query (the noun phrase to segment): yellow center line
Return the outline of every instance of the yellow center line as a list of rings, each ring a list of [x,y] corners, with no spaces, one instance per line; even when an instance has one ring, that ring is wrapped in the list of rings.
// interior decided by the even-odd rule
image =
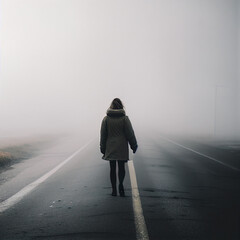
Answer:
[[[134,219],[136,231],[136,234],[137,240],[149,240],[148,232],[145,221],[142,208],[140,197],[139,193],[138,188],[135,171],[134,165],[132,160],[130,161],[128,161],[128,165],[130,177],[132,192],[132,200],[134,215]]]

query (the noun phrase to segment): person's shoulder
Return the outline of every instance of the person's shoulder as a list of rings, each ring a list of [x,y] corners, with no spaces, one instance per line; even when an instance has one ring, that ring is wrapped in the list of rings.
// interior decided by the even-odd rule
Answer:
[[[127,123],[131,122],[130,121],[129,117],[127,115],[125,116],[124,117],[124,121]]]
[[[108,116],[105,116],[102,121],[106,121],[107,117]]]

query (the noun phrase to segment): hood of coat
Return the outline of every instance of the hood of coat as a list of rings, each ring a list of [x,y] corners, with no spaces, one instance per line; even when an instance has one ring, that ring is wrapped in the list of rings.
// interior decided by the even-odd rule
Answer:
[[[125,110],[123,109],[113,109],[109,108],[107,111],[107,116],[112,117],[120,117],[125,116]]]

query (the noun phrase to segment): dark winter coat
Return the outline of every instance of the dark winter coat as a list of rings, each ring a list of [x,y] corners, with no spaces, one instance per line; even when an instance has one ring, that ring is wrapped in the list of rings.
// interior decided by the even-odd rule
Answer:
[[[137,143],[133,128],[129,119],[125,114],[125,111],[122,109],[108,109],[107,114],[102,121],[101,128],[100,145],[100,149],[103,154],[103,159],[108,160],[129,160],[129,155],[128,142],[130,145],[131,149],[135,152],[137,148]]]

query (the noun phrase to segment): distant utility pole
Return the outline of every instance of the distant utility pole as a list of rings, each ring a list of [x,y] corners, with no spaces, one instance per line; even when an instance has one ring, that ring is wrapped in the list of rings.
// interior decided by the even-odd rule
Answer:
[[[215,86],[215,90],[214,103],[214,137],[216,137],[217,131],[217,102],[218,88],[223,87],[225,87],[225,85],[220,85],[216,84]]]

